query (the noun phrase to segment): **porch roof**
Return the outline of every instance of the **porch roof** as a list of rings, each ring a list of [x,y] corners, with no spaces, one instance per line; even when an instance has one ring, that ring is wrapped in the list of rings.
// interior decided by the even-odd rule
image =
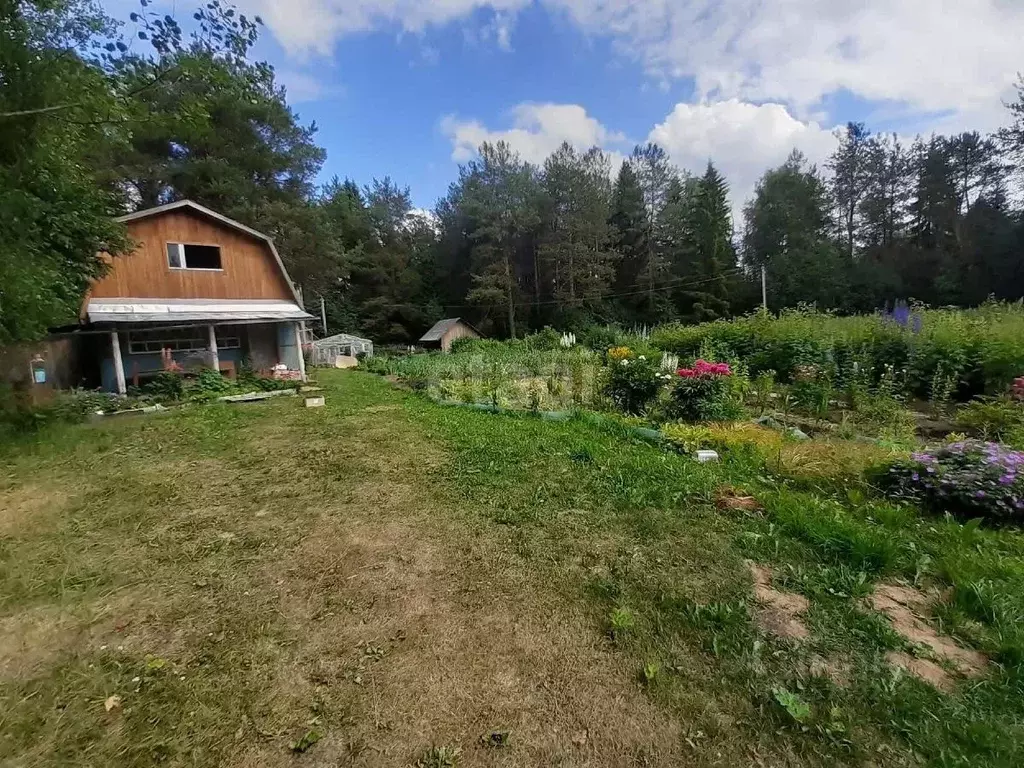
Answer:
[[[200,322],[205,321],[237,322],[241,321],[264,322],[313,319],[311,315],[302,310],[297,304],[280,300],[175,299],[149,299],[119,298],[115,299],[89,299],[86,308],[86,314],[90,323]]]

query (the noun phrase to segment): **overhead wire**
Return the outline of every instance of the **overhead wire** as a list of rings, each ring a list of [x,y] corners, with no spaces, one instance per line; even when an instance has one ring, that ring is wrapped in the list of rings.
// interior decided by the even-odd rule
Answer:
[[[608,294],[585,298],[586,302],[601,301],[605,300],[694,287],[714,282],[725,277],[730,277],[744,272],[744,268],[735,268],[721,272],[717,275],[697,280],[691,280],[687,278],[678,278],[663,283],[655,287],[625,292]],[[527,300],[511,303],[516,307],[531,307],[561,305],[568,302],[563,299],[539,301]],[[445,309],[475,309],[480,308],[480,304],[444,304]],[[380,307],[399,307],[408,304],[389,303],[374,305]],[[509,306],[503,302],[502,306]]]

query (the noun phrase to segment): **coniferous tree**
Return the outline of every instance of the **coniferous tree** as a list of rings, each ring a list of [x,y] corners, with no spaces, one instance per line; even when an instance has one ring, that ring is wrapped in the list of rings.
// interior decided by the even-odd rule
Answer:
[[[609,170],[607,158],[600,150],[591,150],[582,155],[566,143],[549,157],[543,168],[543,213],[540,223],[540,255],[552,288],[552,295],[563,312],[573,313],[587,307],[594,309],[610,288],[613,275],[610,261],[608,221],[610,197]]]
[[[729,312],[728,279],[737,264],[732,238],[733,234],[727,182],[710,161],[704,176],[694,182],[686,204],[686,240],[683,246],[688,254],[689,274],[694,280],[691,286],[683,286],[681,295],[686,305],[682,310],[686,316],[698,321],[727,317]]]
[[[670,277],[669,264],[662,249],[658,248],[659,238],[659,224],[663,219],[663,212],[673,179],[678,176],[665,151],[656,144],[650,143],[635,148],[629,160],[633,167],[642,195],[645,216],[644,237],[644,249],[641,254],[642,261],[638,274],[639,280],[635,287],[644,291],[636,303],[641,319],[645,322],[652,323],[665,319],[665,315],[672,312],[670,298],[664,293],[665,281]]]
[[[647,231],[643,192],[632,164],[628,162],[622,164],[613,188],[611,211],[609,219],[612,249],[616,255],[616,267],[614,284],[615,292],[620,298],[617,302],[619,309],[618,314],[625,319],[625,313],[630,312],[637,302],[635,293],[640,281],[641,270],[647,249]]]
[[[503,316],[505,331],[514,338],[517,332],[517,308],[521,303],[519,252],[525,239],[535,225],[538,216],[535,207],[537,197],[535,168],[526,163],[504,142],[485,144],[480,147],[480,158],[469,165],[462,202],[473,227],[469,233],[473,287],[466,296],[467,303],[479,306],[494,323],[498,312]]]
[[[848,124],[823,175],[797,155],[765,174],[747,205],[741,241],[745,280],[731,278],[736,262],[726,183],[711,163],[699,179],[677,171],[656,144],[637,147],[611,183],[607,156],[563,145],[537,170],[503,144],[482,147],[478,159],[464,166],[431,217],[414,212],[408,190],[387,179],[364,189],[350,181],[314,182],[325,153],[315,142],[315,126],[300,123],[269,65],[248,58],[260,24],[220,2],[199,7],[193,34],[187,38],[173,18],[151,15],[144,4],[135,18],[153,47],[148,53],[128,47],[104,16],[80,0],[19,0],[0,9],[0,25],[7,34],[0,59],[0,247],[20,257],[0,262],[0,342],[37,337],[55,322],[73,317],[88,281],[102,270],[101,247],[116,252],[129,246],[113,218],[121,210],[190,197],[274,236],[289,269],[313,307],[324,299],[331,331],[358,331],[384,341],[408,342],[441,315],[464,314],[496,335],[514,335],[546,325],[579,326],[596,319],[631,325],[719,317],[748,309],[759,266],[766,265],[772,309],[808,302],[843,311],[865,311],[899,299],[974,305],[990,295],[1017,300],[1024,292],[1024,221],[1010,176],[1024,172],[1024,81],[1010,107],[1010,124],[990,138],[974,132],[920,139],[907,149],[895,136],[873,136],[862,124]]]
[[[746,226],[743,241],[744,262],[755,269],[763,267],[767,270],[769,306],[774,309],[806,303],[815,303],[823,307],[835,306],[842,293],[839,249],[830,236],[829,200],[825,184],[814,167],[808,168],[802,154],[795,150],[781,167],[768,171],[757,185],[754,199],[747,204],[745,211]]]
[[[829,167],[832,172],[832,196],[836,207],[838,228],[847,260],[853,262],[857,245],[858,221],[861,203],[870,183],[871,160],[874,153],[874,140],[863,124],[851,122],[837,137],[839,145],[829,161]]]

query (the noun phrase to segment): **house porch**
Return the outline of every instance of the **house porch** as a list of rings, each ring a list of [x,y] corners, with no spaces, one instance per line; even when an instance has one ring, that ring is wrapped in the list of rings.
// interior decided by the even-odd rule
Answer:
[[[165,354],[186,372],[214,367],[232,378],[245,364],[264,375],[270,376],[276,366],[283,364],[305,381],[305,368],[300,343],[301,323],[293,321],[282,322],[226,323],[194,323],[170,327],[165,324],[137,324],[113,328],[104,334],[108,339],[94,347],[100,350],[100,376],[102,388],[108,391],[125,393],[127,387],[144,384],[165,369]]]

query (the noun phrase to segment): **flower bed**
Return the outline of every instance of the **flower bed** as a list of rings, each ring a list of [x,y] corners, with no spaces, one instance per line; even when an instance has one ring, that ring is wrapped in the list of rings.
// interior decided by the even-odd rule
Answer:
[[[995,522],[1024,522],[1024,452],[1011,450],[997,443],[974,441],[963,441],[945,445],[937,449],[913,454],[910,459],[894,463],[877,476],[877,483],[890,495],[915,501],[935,512],[985,518]]]
[[[607,356],[608,360],[607,379],[604,390],[607,396],[618,409],[627,414],[633,415],[643,413],[658,394],[665,375],[660,373],[659,365],[643,355],[636,355],[631,349],[623,347],[609,349]]]
[[[784,384],[796,380],[799,366],[816,365],[835,373],[831,378],[842,388],[863,373],[872,387],[880,381],[889,366],[900,372],[902,393],[921,400],[939,401],[948,398],[964,402],[980,394],[1002,395],[1024,371],[1024,345],[1019,344],[1024,330],[1024,306],[992,303],[972,310],[918,310],[847,318],[810,310],[785,310],[778,318],[763,312],[732,320],[720,320],[693,326],[667,325],[656,329],[649,338],[654,347],[685,357],[700,354],[700,350],[711,348],[719,355],[744,360],[753,376],[771,370]]]
[[[677,371],[678,378],[672,386],[671,401],[668,411],[670,417],[690,422],[712,421],[716,422],[729,421],[739,418],[742,414],[742,405],[739,399],[734,396],[730,380],[733,375],[731,367],[726,363],[713,363],[698,359],[692,368],[682,368]]]

